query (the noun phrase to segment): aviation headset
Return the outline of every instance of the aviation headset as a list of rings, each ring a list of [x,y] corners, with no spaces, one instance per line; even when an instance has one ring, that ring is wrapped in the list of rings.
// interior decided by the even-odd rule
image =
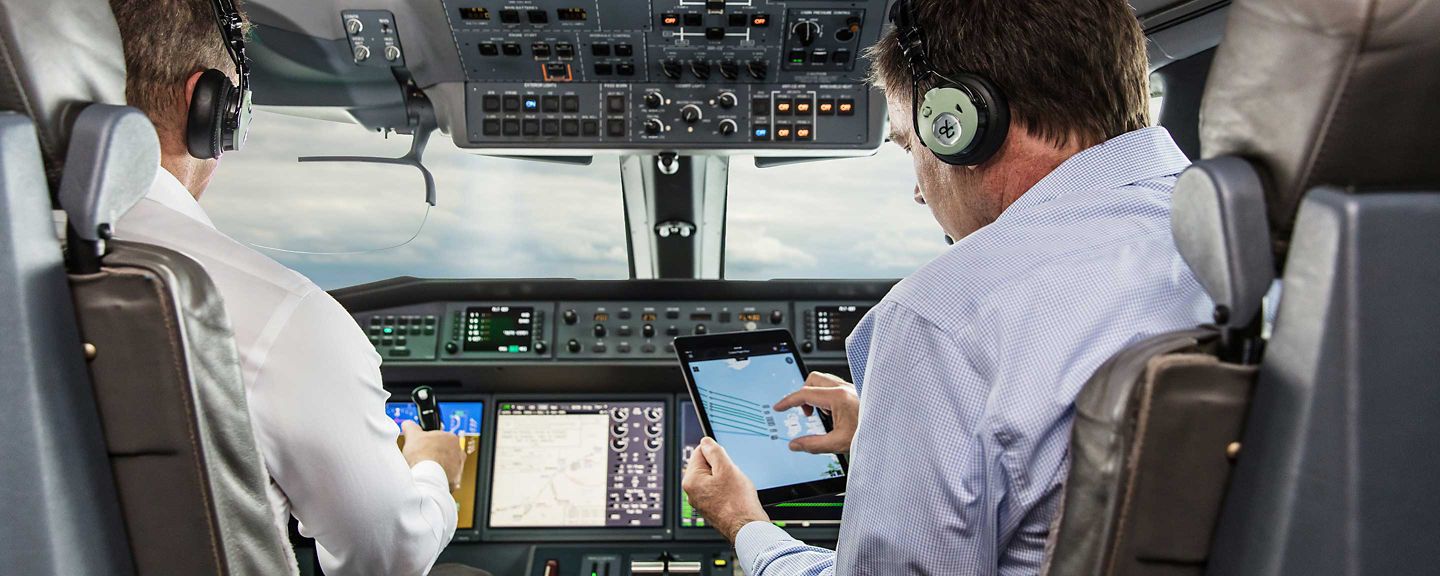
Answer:
[[[982,164],[998,151],[1006,138],[1010,122],[1008,102],[1000,88],[984,76],[968,71],[960,71],[952,78],[941,74],[931,66],[925,41],[917,13],[909,0],[898,0],[890,10],[889,19],[896,29],[897,43],[908,64],[912,80],[912,125],[922,144],[943,162],[953,165],[974,166]],[[920,83],[932,76],[939,81],[920,98],[919,89]]]
[[[212,68],[203,72],[195,85],[191,98],[186,127],[186,141],[189,154],[200,159],[218,158],[226,151],[241,149],[245,142],[251,115],[251,92],[249,86],[249,71],[244,42],[244,24],[233,0],[212,0],[215,16],[228,53],[235,63],[240,85],[235,85],[224,72]]]

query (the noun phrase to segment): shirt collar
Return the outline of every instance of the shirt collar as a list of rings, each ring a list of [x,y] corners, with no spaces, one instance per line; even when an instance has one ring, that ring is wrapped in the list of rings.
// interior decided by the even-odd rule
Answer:
[[[170,209],[197,221],[211,228],[215,227],[195,198],[183,184],[167,170],[161,167],[157,172],[154,182],[145,198],[156,202]]]
[[[1126,133],[1077,153],[1039,181],[1007,209],[1002,215],[1020,211],[1056,198],[1070,191],[1111,190],[1144,181],[1178,174],[1190,165],[1190,161],[1174,142],[1164,127],[1148,127]]]

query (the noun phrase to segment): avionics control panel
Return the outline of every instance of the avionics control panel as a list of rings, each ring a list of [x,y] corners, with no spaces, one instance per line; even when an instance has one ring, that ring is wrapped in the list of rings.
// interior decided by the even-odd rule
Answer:
[[[824,358],[845,358],[845,339],[873,304],[864,300],[808,301],[754,300],[719,300],[715,301],[496,301],[439,303],[401,307],[357,314],[356,319],[387,362],[440,361],[481,361],[485,362],[538,361],[674,360],[673,339],[678,336],[781,328],[791,330],[803,355]]]
[[[886,0],[651,0],[443,0],[467,82],[465,144],[479,148],[623,148],[717,151],[771,149],[872,149],[880,144],[883,101],[872,102],[863,52],[881,36]]]

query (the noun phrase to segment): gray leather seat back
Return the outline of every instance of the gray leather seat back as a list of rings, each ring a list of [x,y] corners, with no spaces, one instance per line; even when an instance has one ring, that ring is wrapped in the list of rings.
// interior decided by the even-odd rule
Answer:
[[[0,71],[0,101],[5,109],[20,113],[35,122],[49,188],[57,194],[69,143],[70,127],[82,109],[91,103],[125,104],[125,69],[120,37],[108,2],[93,0],[52,0],[29,2],[23,0],[0,2]]]
[[[1232,4],[1229,31],[1218,53],[1207,92],[1202,135],[1205,155],[1235,155],[1255,165],[1269,201],[1275,248],[1284,261],[1283,296],[1261,371],[1235,477],[1216,536],[1212,575],[1432,574],[1440,563],[1440,460],[1433,451],[1440,438],[1440,303],[1435,289],[1440,280],[1440,107],[1434,106],[1440,80],[1440,3],[1420,0],[1309,0],[1302,2],[1238,1]]]
[[[281,574],[297,572],[293,555],[265,497],[268,480],[256,449],[228,320],[205,271],[184,256],[148,246],[108,246],[110,225],[145,194],[160,164],[154,127],[138,111],[123,106],[124,70],[119,35],[106,0],[49,0],[45,2],[0,2],[0,110],[0,143],[0,315],[14,344],[0,350],[6,400],[0,403],[0,429],[8,444],[0,465],[0,501],[7,518],[0,529],[0,574]],[[57,199],[69,218],[64,261],[50,210]]]
[[[1436,130],[1440,114],[1433,97],[1440,92],[1440,75],[1435,72],[1440,56],[1440,35],[1436,34],[1440,5],[1424,0],[1310,0],[1298,1],[1238,0],[1232,3],[1227,32],[1217,52],[1202,107],[1202,151],[1205,158],[1236,155],[1259,165],[1266,176],[1266,197],[1277,256],[1284,257],[1302,197],[1315,186],[1330,185],[1395,189],[1440,183]]]
[[[97,412],[88,379],[66,278],[61,248],[51,216],[52,195],[58,192],[68,141],[68,128],[81,108],[92,102],[123,104],[123,69],[118,30],[104,1],[0,1],[0,169],[0,325],[5,326],[6,344],[0,347],[0,433],[5,442],[0,462],[0,575],[134,574]]]
[[[1054,523],[1044,573],[1059,575],[1202,575],[1209,555],[1209,543],[1231,468],[1225,447],[1239,439],[1257,367],[1224,363],[1215,356],[1220,337],[1215,329],[1202,328],[1157,336],[1128,347],[1101,366],[1076,401],[1068,477],[1063,494],[1062,513]]]
[[[82,334],[98,350],[90,368],[138,574],[283,574],[297,571],[291,548],[269,505],[265,491],[268,478],[255,447],[233,336],[221,299],[202,268],[190,258],[166,249],[142,244],[115,243],[98,273],[71,277]]]

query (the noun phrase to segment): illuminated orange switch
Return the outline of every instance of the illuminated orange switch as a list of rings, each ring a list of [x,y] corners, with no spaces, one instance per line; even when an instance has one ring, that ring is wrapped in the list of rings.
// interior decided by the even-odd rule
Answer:
[[[795,138],[798,140],[810,140],[812,137],[812,130],[808,127],[802,126],[795,129]]]
[[[839,101],[838,106],[838,113],[841,115],[853,115],[855,111],[854,106],[855,106],[853,100],[847,100],[849,99]]]
[[[754,27],[764,27],[768,26],[769,19],[769,15],[765,14],[756,14],[752,19],[750,24]]]
[[[781,126],[777,126],[775,130],[775,138],[778,140],[788,140],[792,138],[792,128],[783,125]]]
[[[795,102],[795,114],[810,114],[812,107],[812,103],[807,101]]]
[[[662,25],[667,26],[675,26],[679,24],[679,16],[675,14],[663,14],[661,19]]]
[[[819,113],[826,115],[830,115],[834,113],[835,104],[832,102],[821,102],[818,107]]]
[[[792,112],[793,106],[792,102],[787,99],[777,99],[775,102],[775,112],[778,114],[789,114]]]

